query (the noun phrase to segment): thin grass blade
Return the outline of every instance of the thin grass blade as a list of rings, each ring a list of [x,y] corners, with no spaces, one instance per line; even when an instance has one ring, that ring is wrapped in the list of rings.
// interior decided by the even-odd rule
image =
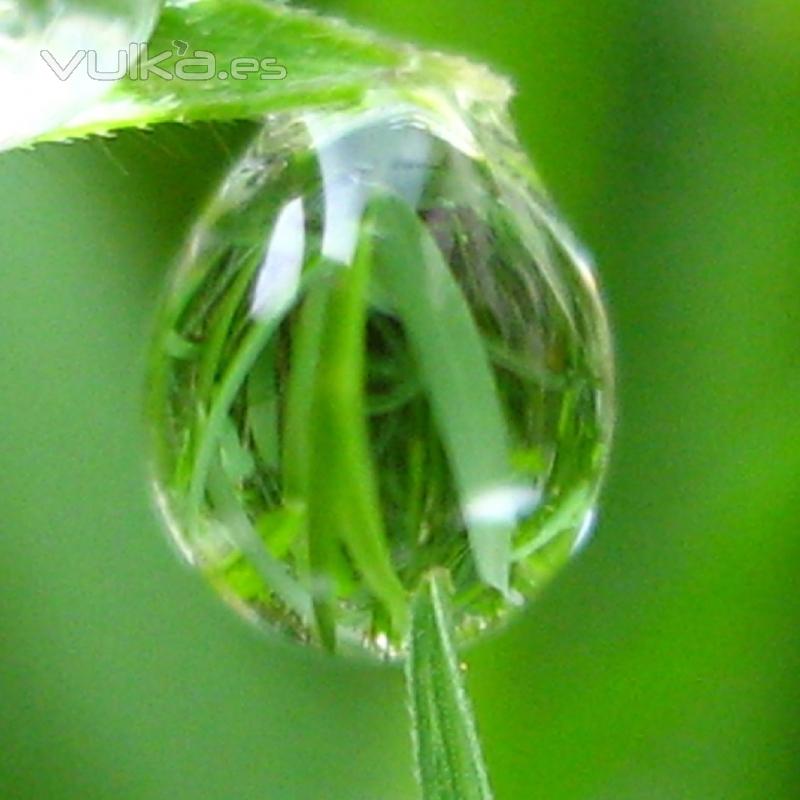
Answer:
[[[406,673],[412,719],[412,730],[418,777],[424,800],[492,800],[492,794],[476,728],[473,711],[467,693],[453,640],[448,598],[447,577],[443,572],[431,573],[423,583],[413,603],[411,644]]]

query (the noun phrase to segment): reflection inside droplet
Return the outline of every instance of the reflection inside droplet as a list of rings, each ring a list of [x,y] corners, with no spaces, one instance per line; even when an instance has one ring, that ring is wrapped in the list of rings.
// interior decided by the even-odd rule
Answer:
[[[312,145],[318,154],[324,190],[325,225],[321,252],[326,258],[346,264],[350,263],[357,247],[362,219],[369,198],[375,191],[392,191],[413,207],[417,207],[429,170],[429,158],[432,144],[430,132],[414,125],[414,118],[405,108],[389,109],[354,116],[346,113],[339,115],[309,114],[305,119]]]
[[[541,491],[532,486],[510,485],[510,484],[488,488],[467,499],[465,504],[464,513],[467,521],[476,524],[516,525],[520,521],[532,513],[541,500]]]
[[[606,458],[612,420],[611,362],[606,324],[591,270],[535,184],[524,157],[509,148],[509,132],[490,110],[460,108],[445,98],[417,106],[410,95],[391,97],[383,90],[362,107],[272,116],[224,183],[191,238],[161,312],[151,375],[156,485],[181,547],[240,611],[300,640],[394,656],[403,652],[406,598],[430,569],[446,568],[453,582],[456,626],[465,639],[489,630],[540,589],[586,538]]]
[[[257,319],[274,317],[293,302],[299,286],[302,268],[305,256],[305,217],[302,196],[287,203],[280,212],[271,237],[267,254],[262,267],[258,270],[252,305],[252,316]]]

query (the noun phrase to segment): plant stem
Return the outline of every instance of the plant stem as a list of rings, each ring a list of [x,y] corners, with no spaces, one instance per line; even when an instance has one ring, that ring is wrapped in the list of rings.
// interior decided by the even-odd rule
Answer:
[[[454,643],[449,604],[448,575],[439,569],[426,577],[415,598],[412,611],[411,645],[406,668],[406,680],[409,694],[414,748],[418,779],[424,800],[492,800],[492,793],[469,698],[465,686]]]

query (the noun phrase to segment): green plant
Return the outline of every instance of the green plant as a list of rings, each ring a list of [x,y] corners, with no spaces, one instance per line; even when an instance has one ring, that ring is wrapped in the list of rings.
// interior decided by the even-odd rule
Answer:
[[[268,43],[288,71],[285,82],[123,80],[98,104],[43,139],[63,139],[159,122],[248,117],[261,120],[257,133],[196,224],[159,314],[150,390],[157,490],[183,550],[239,609],[304,641],[317,641],[329,650],[366,648],[384,657],[407,656],[420,782],[426,798],[489,797],[489,785],[456,657],[456,646],[494,625],[539,589],[579,544],[589,520],[606,457],[612,415],[609,340],[589,268],[550,208],[536,177],[516,147],[505,112],[509,87],[480,66],[386,42],[310,15],[256,2],[168,4],[150,46],[165,51],[209,29],[218,68],[230,75],[235,59]],[[176,70],[181,52],[161,63]]]

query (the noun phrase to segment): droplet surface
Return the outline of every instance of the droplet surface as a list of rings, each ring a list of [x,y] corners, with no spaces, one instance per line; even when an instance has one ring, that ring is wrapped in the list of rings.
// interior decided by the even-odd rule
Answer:
[[[61,0],[0,0],[0,109],[0,150],[15,146],[66,122],[108,92],[112,84],[111,72],[126,71],[131,45],[146,42],[155,24],[161,0]]]
[[[404,653],[409,596],[430,569],[445,568],[453,580],[456,632],[462,642],[495,627],[538,591],[586,538],[607,457],[613,419],[612,364],[608,330],[591,266],[554,213],[503,117],[492,104],[465,106],[442,94],[380,91],[358,107],[271,116],[214,196],[191,236],[159,315],[151,374],[150,407],[157,497],[181,552],[243,614],[295,638],[346,651],[365,650],[387,657]]]

